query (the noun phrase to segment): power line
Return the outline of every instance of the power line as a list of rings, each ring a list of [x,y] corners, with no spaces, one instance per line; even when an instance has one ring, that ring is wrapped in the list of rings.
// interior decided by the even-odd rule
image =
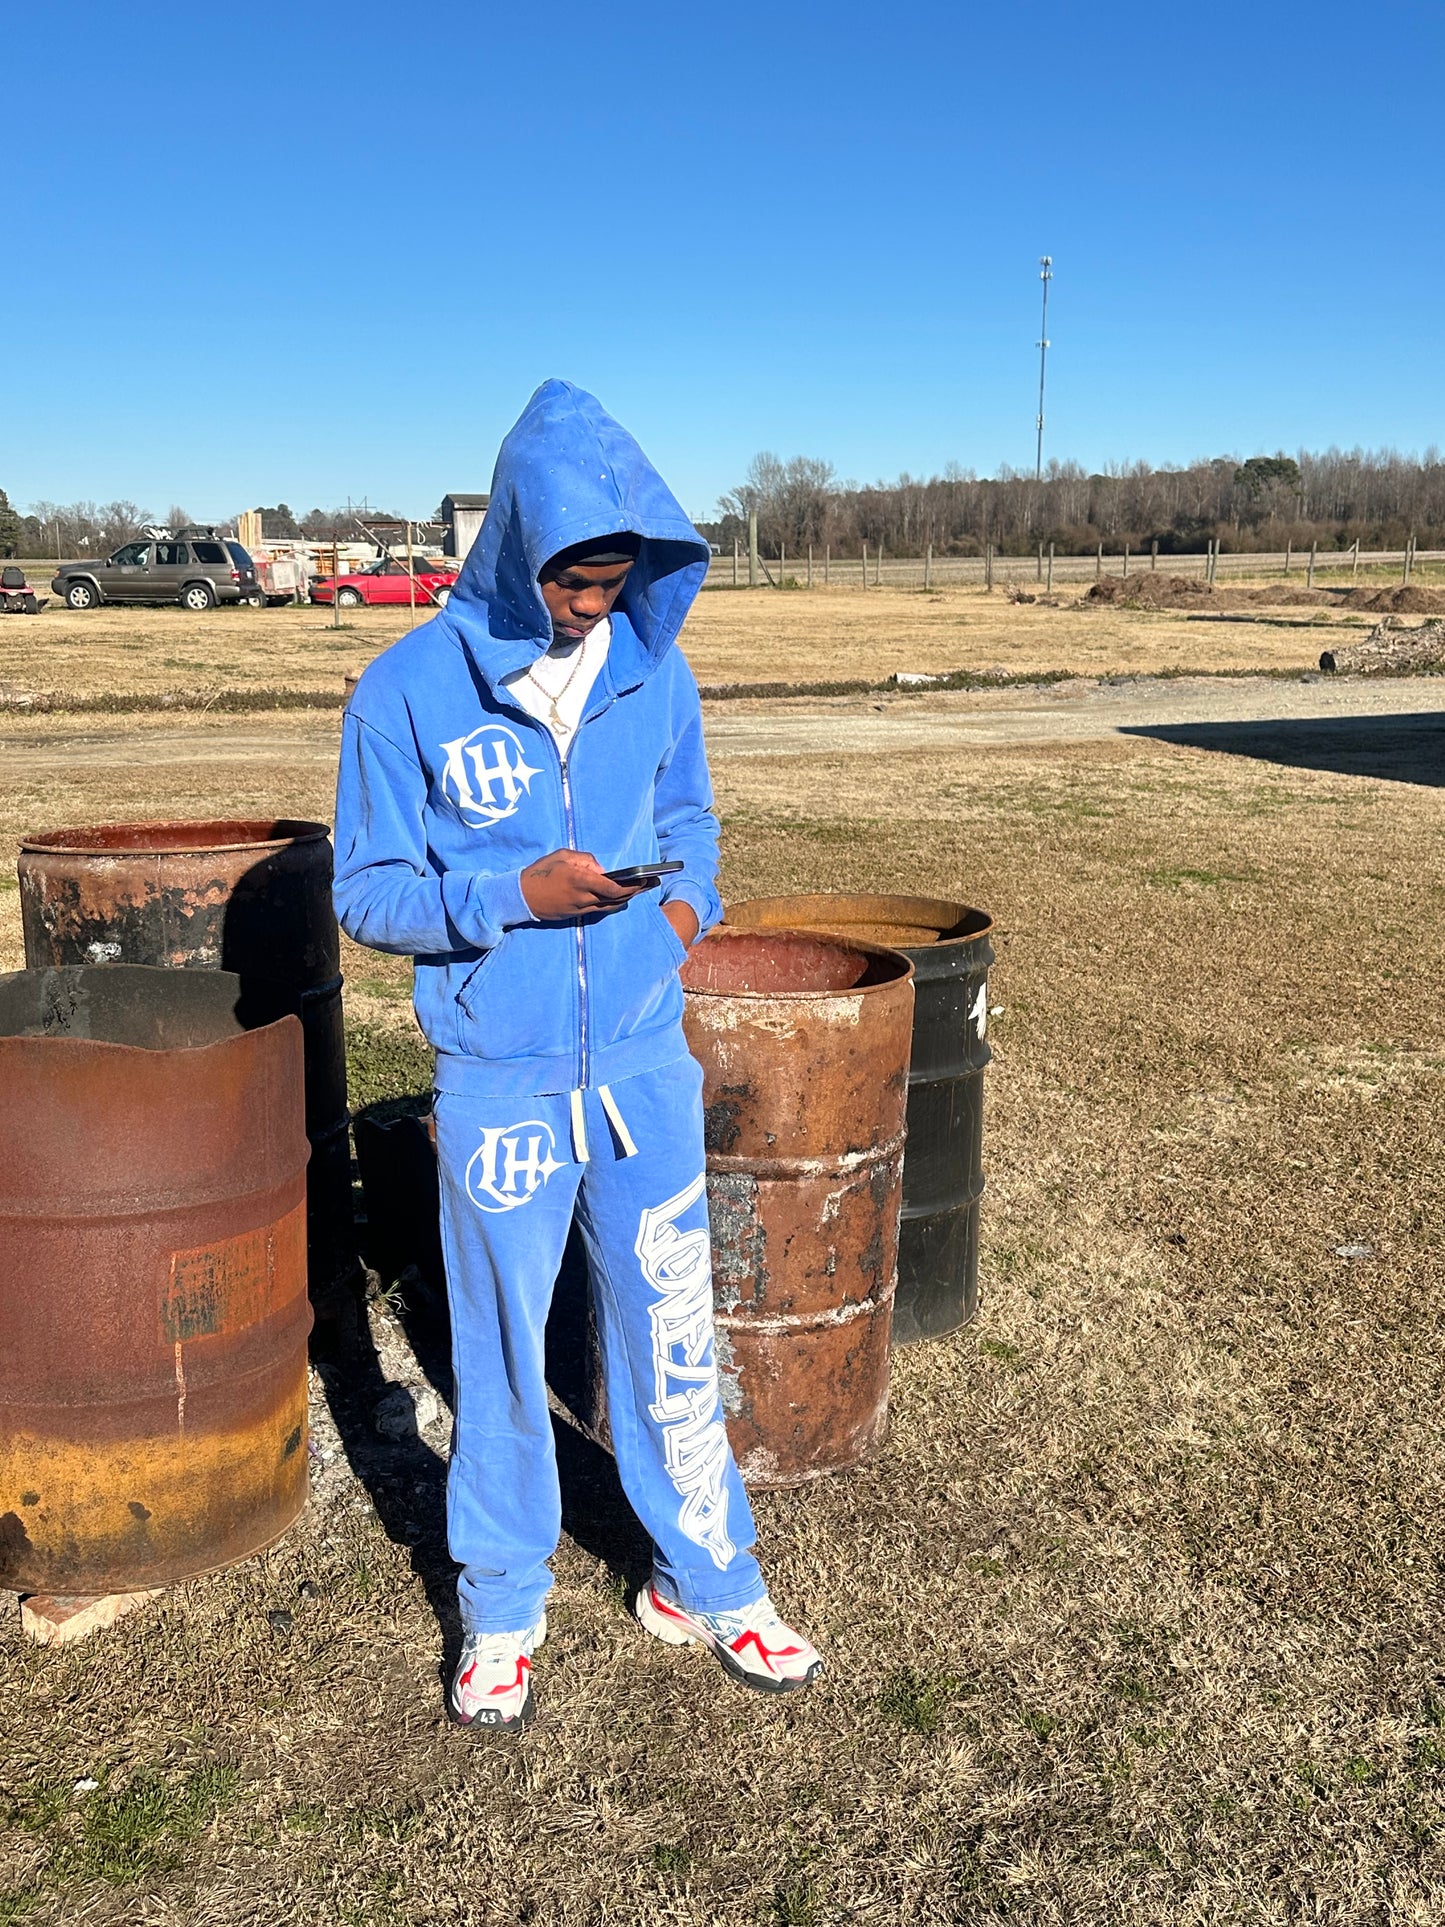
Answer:
[[[1053,276],[1051,256],[1040,257],[1040,278],[1042,285],[1041,335],[1037,345],[1040,351],[1039,403],[1037,416],[1036,481],[1041,481],[1043,436],[1045,420],[1044,409],[1046,357],[1050,343],[1047,337],[1047,308],[1049,284]]]

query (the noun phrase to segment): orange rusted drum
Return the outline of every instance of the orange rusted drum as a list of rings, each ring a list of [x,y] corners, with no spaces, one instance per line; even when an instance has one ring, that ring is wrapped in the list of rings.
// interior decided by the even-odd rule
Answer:
[[[160,1586],[234,1562],[274,1542],[300,1514],[307,1495],[306,1139],[301,1094],[302,1026],[294,1015],[247,1030],[240,981],[232,974],[121,966],[27,971],[0,976],[0,1565],[0,1588],[95,1595]]]
[[[303,1023],[307,1125],[312,1147],[308,1192],[309,1275],[318,1317],[347,1324],[355,1313],[352,1290],[357,1274],[350,1187],[350,1152],[338,929],[331,901],[332,851],[326,824],[297,820],[245,819],[104,824],[31,835],[22,840],[19,873],[27,966],[116,963],[230,971],[242,978],[245,1020],[253,1026],[292,1011]]]
[[[704,1111],[717,1344],[729,1435],[745,1481],[760,1488],[798,1484],[855,1465],[880,1440],[886,1424],[891,1320],[895,1288],[913,992],[909,959],[881,945],[806,932],[722,930],[696,946],[683,967],[687,1042],[704,1070]]]
[[[892,1329],[895,1345],[942,1337],[969,1321],[977,1311],[980,1202],[985,1188],[982,1164],[984,1072],[992,1057],[987,1037],[993,920],[986,912],[958,901],[901,896],[821,893],[751,899],[727,906],[729,926],[823,930],[897,946],[915,965],[915,1003],[897,1295]]]

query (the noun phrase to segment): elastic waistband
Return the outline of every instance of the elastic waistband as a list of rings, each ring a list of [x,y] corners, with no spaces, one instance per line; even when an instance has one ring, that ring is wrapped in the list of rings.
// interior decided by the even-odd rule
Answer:
[[[437,1052],[434,1086],[440,1092],[477,1097],[525,1097],[566,1094],[576,1088],[576,1060],[574,1054],[513,1060],[492,1060],[470,1055]],[[630,1077],[661,1068],[689,1053],[680,1020],[591,1053],[588,1088],[619,1084]]]

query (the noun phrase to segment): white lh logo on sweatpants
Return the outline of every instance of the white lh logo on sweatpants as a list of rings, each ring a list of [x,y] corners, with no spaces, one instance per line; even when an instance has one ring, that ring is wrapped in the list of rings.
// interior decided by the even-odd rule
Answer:
[[[458,807],[466,821],[475,826],[488,826],[514,814],[540,770],[527,765],[521,741],[511,728],[498,724],[485,724],[467,736],[441,745],[446,760],[442,774],[442,788]]]
[[[685,1535],[708,1552],[718,1569],[725,1569],[736,1554],[727,1532],[727,1488],[728,1443],[721,1418],[716,1366],[711,1354],[712,1302],[709,1234],[706,1228],[682,1232],[674,1222],[702,1198],[706,1181],[701,1175],[681,1193],[641,1214],[635,1248],[646,1279],[660,1297],[650,1310],[656,1397],[648,1410],[662,1429],[667,1472],[683,1500],[678,1524]]]
[[[482,1144],[467,1165],[465,1180],[469,1195],[481,1210],[494,1213],[511,1210],[527,1203],[562,1164],[554,1158],[555,1138],[551,1127],[545,1121],[531,1120],[511,1126],[482,1128]]]

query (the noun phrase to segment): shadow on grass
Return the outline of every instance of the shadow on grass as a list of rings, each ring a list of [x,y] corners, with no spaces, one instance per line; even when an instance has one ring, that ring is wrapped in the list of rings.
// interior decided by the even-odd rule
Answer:
[[[1370,777],[1445,788],[1445,711],[1410,714],[1195,723],[1123,727],[1120,734],[1344,775]]]
[[[368,1105],[354,1120],[368,1216],[359,1228],[363,1259],[379,1275],[387,1300],[424,1376],[449,1407],[452,1403],[451,1331],[438,1226],[439,1200],[435,1155],[426,1126],[427,1100],[409,1097]],[[390,1540],[405,1547],[443,1633],[442,1680],[448,1682],[459,1657],[462,1635],[456,1599],[457,1566],[449,1554],[446,1532],[446,1461],[420,1437],[386,1442],[375,1432],[376,1407],[391,1387],[369,1330],[364,1325],[352,1348],[316,1363],[349,1467],[367,1492]],[[604,1563],[617,1589],[639,1587],[651,1573],[651,1544],[624,1495],[612,1456],[555,1410],[552,1419],[564,1532],[583,1550]],[[548,1376],[559,1402],[586,1415],[592,1356],[585,1257],[575,1232],[564,1256],[548,1325]]]

